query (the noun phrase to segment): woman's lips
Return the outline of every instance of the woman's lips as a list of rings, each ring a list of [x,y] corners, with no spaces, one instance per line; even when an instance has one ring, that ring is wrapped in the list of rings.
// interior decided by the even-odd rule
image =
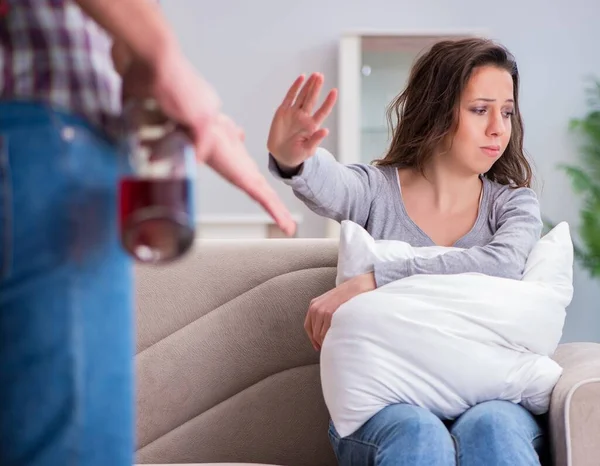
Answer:
[[[500,146],[484,146],[480,148],[487,156],[491,157],[495,157],[499,156],[500,152]]]

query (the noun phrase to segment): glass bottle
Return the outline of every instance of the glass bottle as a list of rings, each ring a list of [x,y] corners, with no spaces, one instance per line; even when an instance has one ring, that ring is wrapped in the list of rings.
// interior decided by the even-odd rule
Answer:
[[[126,169],[119,185],[119,219],[121,242],[126,251],[139,262],[157,264],[169,262],[183,256],[193,245],[195,237],[195,202],[194,184],[197,173],[195,151],[192,141],[181,127],[163,115],[154,99],[128,101],[124,109],[127,132]]]

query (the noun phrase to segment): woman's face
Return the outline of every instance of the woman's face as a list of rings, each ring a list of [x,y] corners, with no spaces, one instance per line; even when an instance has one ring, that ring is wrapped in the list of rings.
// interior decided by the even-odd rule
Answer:
[[[509,142],[511,135],[511,120],[515,108],[513,82],[511,75],[506,70],[491,66],[484,66],[474,69],[461,98],[458,111],[458,125],[457,130],[453,137],[450,149],[444,156],[450,156],[453,162],[463,171],[475,174],[481,174],[487,172],[498,159],[502,156]]]

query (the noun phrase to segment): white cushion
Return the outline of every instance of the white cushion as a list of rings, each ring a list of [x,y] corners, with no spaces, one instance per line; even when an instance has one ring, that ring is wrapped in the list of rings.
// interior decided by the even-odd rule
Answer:
[[[447,275],[416,275],[390,283],[371,292],[362,294],[342,305],[334,315],[321,352],[321,377],[324,397],[336,430],[343,437],[351,434],[381,409],[392,403],[408,403],[427,408],[442,419],[454,419],[474,404],[493,399],[507,400],[521,404],[536,414],[547,412],[551,391],[563,370],[550,357],[561,339],[566,307],[572,299],[573,249],[568,225],[563,222],[538,241],[529,256],[522,280],[513,280],[474,273]],[[402,241],[376,241],[359,225],[345,220],[341,230],[337,280],[339,284],[357,275],[372,271],[376,261],[442,254],[456,248],[431,247],[415,248]]]

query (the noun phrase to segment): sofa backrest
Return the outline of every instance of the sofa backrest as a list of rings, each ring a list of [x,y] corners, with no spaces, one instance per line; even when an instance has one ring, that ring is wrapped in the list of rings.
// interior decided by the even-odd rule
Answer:
[[[201,240],[183,260],[161,267],[136,266],[137,350],[136,359],[137,381],[137,462],[148,463],[254,462],[291,466],[312,465],[335,465],[335,460],[327,437],[328,415],[322,396],[319,373],[319,357],[304,334],[303,323],[310,300],[335,286],[335,270],[337,259],[337,240],[321,239],[268,239],[262,240]]]

